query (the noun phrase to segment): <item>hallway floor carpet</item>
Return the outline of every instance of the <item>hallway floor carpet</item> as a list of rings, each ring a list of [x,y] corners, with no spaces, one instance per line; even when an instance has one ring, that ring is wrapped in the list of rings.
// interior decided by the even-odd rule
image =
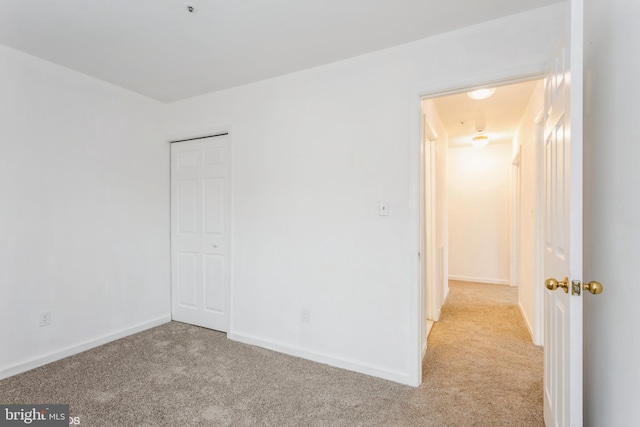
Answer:
[[[73,417],[79,417],[82,426],[314,426],[542,426],[542,350],[532,344],[516,303],[516,290],[505,286],[450,282],[451,291],[440,320],[433,327],[423,365],[424,381],[422,386],[414,388],[228,340],[225,334],[176,322],[172,322],[4,380],[0,382],[0,403],[69,403]]]

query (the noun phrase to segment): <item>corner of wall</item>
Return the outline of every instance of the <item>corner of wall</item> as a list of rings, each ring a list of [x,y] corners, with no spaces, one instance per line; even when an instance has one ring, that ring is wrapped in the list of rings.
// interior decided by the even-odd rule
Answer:
[[[108,334],[71,346],[45,354],[11,366],[0,369],[0,380],[40,367],[45,365],[89,350],[119,339],[171,322],[171,315],[166,315],[137,325]]]

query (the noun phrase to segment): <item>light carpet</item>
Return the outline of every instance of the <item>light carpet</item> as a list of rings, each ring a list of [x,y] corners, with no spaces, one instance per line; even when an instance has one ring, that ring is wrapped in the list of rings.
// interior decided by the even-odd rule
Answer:
[[[7,379],[0,381],[0,403],[69,403],[72,415],[80,418],[81,426],[300,426],[542,426],[542,350],[532,344],[516,304],[516,290],[505,286],[450,282],[451,293],[429,338],[429,348],[423,364],[424,384],[414,388],[228,340],[225,334],[176,322],[169,323]]]

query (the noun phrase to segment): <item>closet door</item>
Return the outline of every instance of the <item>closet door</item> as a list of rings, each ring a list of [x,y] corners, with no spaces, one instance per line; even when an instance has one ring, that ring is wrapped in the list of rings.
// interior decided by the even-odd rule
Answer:
[[[230,203],[229,166],[230,161],[228,135],[171,143],[171,233],[172,285],[172,316],[174,320],[226,332],[228,328],[229,284]]]

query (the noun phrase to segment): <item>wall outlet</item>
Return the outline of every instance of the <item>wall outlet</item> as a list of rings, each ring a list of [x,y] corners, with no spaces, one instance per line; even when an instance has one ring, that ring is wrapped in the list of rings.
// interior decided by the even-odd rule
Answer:
[[[40,313],[39,321],[40,327],[49,326],[51,323],[51,311],[46,311]]]
[[[306,308],[303,308],[301,311],[301,318],[302,322],[309,323],[310,321],[310,310]]]

